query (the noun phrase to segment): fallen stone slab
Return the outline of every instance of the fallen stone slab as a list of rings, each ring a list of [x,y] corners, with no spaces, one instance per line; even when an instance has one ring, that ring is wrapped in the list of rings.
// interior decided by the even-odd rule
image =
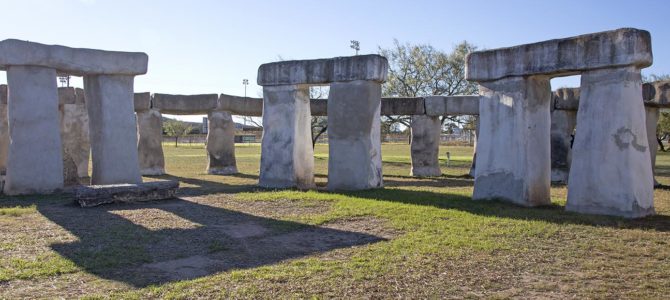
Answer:
[[[380,83],[386,80],[388,68],[388,63],[385,57],[378,55],[357,55],[359,56],[339,57],[327,59],[303,60],[283,61],[264,64],[259,67],[257,83],[262,86],[306,84],[326,84],[334,82],[343,82],[359,80],[375,81]]]
[[[153,103],[153,108],[159,111],[163,114],[182,115],[192,115],[205,114],[216,109],[217,108],[219,95],[217,94],[182,95],[176,95],[155,93],[153,96],[152,105]]]
[[[650,66],[652,62],[652,56],[651,37],[648,31],[631,28],[623,28],[615,30],[551,40],[505,48],[495,49],[470,53],[467,57],[466,72],[466,79],[470,81],[490,81],[512,76],[547,75],[569,75],[596,69],[630,66],[635,66],[640,69]]]
[[[176,192],[179,187],[179,181],[160,181],[132,184],[97,185],[77,187],[75,190],[75,201],[83,207],[92,207],[104,204],[121,202],[126,203],[144,202],[158,200],[162,200],[174,198]]]
[[[58,45],[50,45],[14,39],[7,39],[0,42],[0,69],[4,70],[13,65],[25,65],[52,68],[71,75],[138,75],[147,73],[148,59],[147,54],[138,52],[126,52],[110,51],[80,48],[74,48]]]

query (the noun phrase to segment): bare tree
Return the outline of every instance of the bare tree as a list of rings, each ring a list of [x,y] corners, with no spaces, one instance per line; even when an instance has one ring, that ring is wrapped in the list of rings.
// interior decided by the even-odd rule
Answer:
[[[394,40],[394,46],[386,49],[380,48],[378,52],[389,60],[389,70],[387,82],[382,86],[382,93],[384,97],[418,97],[434,95],[469,95],[477,93],[477,85],[465,80],[465,58],[468,53],[477,49],[474,45],[464,41],[455,46],[451,53],[446,53],[426,44],[400,44],[398,40]],[[467,116],[463,117],[455,116],[441,116],[442,124],[448,123],[455,124],[465,124],[474,122],[474,118]],[[410,116],[383,116],[382,122],[393,124],[397,123],[410,127]]]

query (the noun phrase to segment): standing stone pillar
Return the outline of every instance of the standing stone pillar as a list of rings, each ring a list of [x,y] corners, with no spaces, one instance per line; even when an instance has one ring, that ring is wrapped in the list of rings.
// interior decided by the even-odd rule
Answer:
[[[263,87],[263,131],[261,153],[261,160],[259,186],[270,188],[286,188],[295,187],[306,189],[314,187],[314,166],[313,149],[311,143],[311,121],[309,89],[309,85],[277,85]]]
[[[470,170],[468,174],[468,175],[473,178],[475,177],[476,167],[477,147],[477,142],[479,135],[479,116],[475,116],[475,130],[474,139],[473,152],[473,156]]]
[[[77,131],[75,117],[73,113],[76,112],[75,107],[76,96],[75,93],[75,89],[71,87],[62,87],[58,89],[59,104],[60,122],[60,130],[62,147],[63,169],[64,186],[79,185],[79,179],[77,167],[74,155],[73,150],[78,147],[80,143],[77,139],[76,135]]]
[[[526,77],[508,77],[492,81],[480,82],[480,132],[476,162],[476,175],[473,200],[500,198],[520,205],[529,206],[545,205],[550,203],[550,145],[548,136],[550,132],[550,110],[551,90],[548,76],[528,76]]]
[[[89,119],[92,162],[92,173],[91,184],[141,183],[142,181],[139,170],[136,123],[134,113],[134,96],[133,89],[134,75],[86,75],[84,79],[86,97]]]
[[[213,111],[208,114],[207,153],[208,151],[208,165],[207,170],[208,174],[227,175],[239,173],[236,166],[235,149],[235,124],[231,114],[226,111]]]
[[[382,170],[380,126],[381,91],[381,83],[376,81],[357,80],[348,82],[335,82],[330,86],[328,105],[328,131],[329,147],[328,190],[357,190],[383,187]]]
[[[165,174],[165,168],[164,155],[162,147],[162,116],[159,111],[152,109],[140,110],[136,112],[137,118],[137,130],[138,142],[137,147],[140,171],[141,175],[148,176],[157,176]]]
[[[441,123],[439,117],[435,116],[417,115],[413,115],[411,121],[411,170],[410,175],[420,177],[441,176],[442,173],[439,164],[439,142],[441,130]]]
[[[58,105],[58,94],[56,82],[56,70],[51,68],[32,66],[9,66],[7,70],[8,94],[8,122],[10,139],[4,193],[8,195],[42,193],[52,192],[63,187],[63,172]]]
[[[4,175],[6,171],[7,154],[9,146],[9,139],[7,104],[7,85],[0,85],[0,176]]]
[[[650,155],[645,123],[645,114],[642,98],[641,76],[638,67],[632,66],[589,71],[581,74],[581,91],[579,107],[577,114],[577,127],[573,150],[573,162],[570,170],[567,205],[566,209],[575,212],[615,215],[629,217],[639,217],[654,214],[653,199],[653,180],[650,161]]]
[[[655,178],[655,167],[656,159],[658,148],[656,134],[659,116],[659,108],[651,106],[645,106],[645,111],[646,129],[648,144],[649,146],[650,156],[652,175],[654,179],[654,187],[659,185]]]
[[[551,181],[567,184],[568,182],[570,167],[572,156],[572,137],[576,123],[576,117],[577,113],[574,111],[554,109],[551,113]]]

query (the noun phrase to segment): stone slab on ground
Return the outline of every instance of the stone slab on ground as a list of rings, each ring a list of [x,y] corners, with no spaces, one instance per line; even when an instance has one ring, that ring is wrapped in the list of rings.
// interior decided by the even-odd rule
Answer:
[[[75,201],[83,207],[92,207],[105,204],[121,202],[126,203],[142,202],[158,200],[162,200],[174,198],[176,192],[179,187],[179,181],[158,181],[134,184],[97,185],[77,187],[75,190]]]

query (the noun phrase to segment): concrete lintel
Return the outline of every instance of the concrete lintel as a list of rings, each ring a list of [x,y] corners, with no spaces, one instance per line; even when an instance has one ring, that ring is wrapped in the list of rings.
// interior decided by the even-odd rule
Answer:
[[[365,80],[379,82],[383,82],[387,79],[388,65],[387,58],[374,54],[372,55],[363,55],[344,57],[338,57],[326,59],[302,60],[283,61],[264,64],[259,67],[257,81],[258,85],[265,86],[302,84],[311,84],[315,85],[360,80]]]
[[[50,45],[14,39],[7,39],[0,42],[0,69],[6,70],[8,66],[17,65],[24,65],[37,66],[56,69],[62,73],[73,75],[131,75],[138,75],[147,73],[148,55],[140,52],[128,52],[110,51],[81,48],[74,48],[58,45]]]
[[[163,114],[182,115],[196,115],[205,114],[216,109],[217,108],[219,95],[217,94],[182,95],[176,95],[155,93],[153,96],[152,102],[153,108],[159,111]]]
[[[551,40],[505,48],[495,49],[470,53],[466,59],[466,79],[470,81],[490,81],[512,76],[546,75],[551,76],[560,76],[576,74],[585,71],[616,67],[635,66],[640,69],[650,66],[653,62],[650,32],[632,28],[622,28],[615,30],[588,34],[567,38]]]
[[[227,111],[234,115],[251,116],[255,116],[259,117],[262,116],[263,106],[263,98],[258,98],[242,97],[223,94],[220,94],[218,100],[216,111]]]
[[[456,115],[479,115],[479,102],[480,96],[474,95],[460,95],[458,96],[430,96],[424,98],[425,104],[425,114],[431,116]]]
[[[151,96],[150,92],[143,92],[141,93],[134,93],[134,108],[135,112],[144,111],[149,110],[151,107]]]

